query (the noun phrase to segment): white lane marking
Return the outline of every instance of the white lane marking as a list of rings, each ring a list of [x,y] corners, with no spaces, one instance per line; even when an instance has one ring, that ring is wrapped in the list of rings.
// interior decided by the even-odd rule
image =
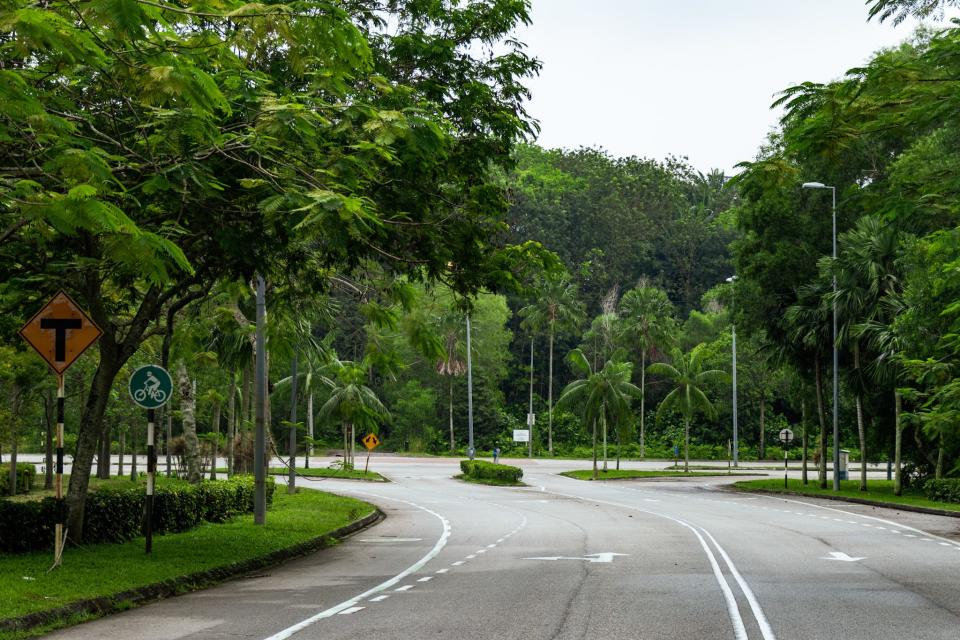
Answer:
[[[639,507],[593,499],[588,500],[594,503],[601,503],[621,508],[627,508],[667,519],[688,529],[694,534],[706,554],[713,571],[715,578],[727,604],[728,615],[733,626],[736,640],[749,640],[733,593],[720,568],[715,556],[703,537],[692,525],[671,516],[647,510]],[[551,492],[552,494],[584,501],[589,499],[574,495]]]
[[[457,561],[452,563],[452,566],[460,566],[464,564],[464,561]]]
[[[489,548],[487,549],[496,547],[496,544],[489,544],[488,543],[487,548]]]
[[[483,549],[476,551],[476,554],[483,554],[487,552],[487,549]]]
[[[419,579],[418,578],[418,582],[424,583],[422,582],[427,582],[433,579],[433,576],[426,576]]]
[[[318,621],[332,616],[357,605],[357,603],[371,596],[387,589],[397,584],[407,576],[418,571],[438,554],[444,548],[451,533],[450,523],[445,517],[431,510],[411,502],[394,498],[386,498],[380,495],[367,493],[366,495],[390,501],[391,500],[407,504],[430,514],[439,519],[443,527],[442,533],[431,550],[415,563],[400,573],[367,591],[289,627],[267,638],[266,640],[285,640]]]
[[[406,585],[393,590],[396,592],[405,592],[415,587],[415,585]]]
[[[355,606],[339,612],[338,611],[338,615],[349,615],[357,612],[364,609],[366,607],[359,606]]]
[[[912,538],[917,538],[917,536],[912,534],[904,534],[905,537]]]
[[[390,597],[389,595],[382,595],[370,599],[370,602],[380,602]]]
[[[471,554],[466,556],[465,555],[466,559],[472,559],[476,558],[476,554]]]
[[[938,543],[942,546],[952,546],[947,543],[943,542]]]
[[[707,530],[700,526],[701,531],[708,537],[720,553],[726,564],[729,570],[740,587],[748,602],[760,629],[762,635],[765,640],[775,640],[775,636],[764,613],[751,589],[729,557],[725,550]]]
[[[501,538],[497,540],[497,542],[498,544],[504,542],[505,538]]]
[[[439,574],[443,574],[448,572],[449,570],[448,568],[444,568],[436,571],[435,573]]]
[[[841,513],[849,517],[855,517],[872,520],[887,525],[931,537],[941,541],[946,542],[950,545],[960,548],[960,543],[927,532],[920,529],[905,525],[892,521],[877,517],[848,512],[841,509],[806,502],[798,500],[768,496],[763,497],[773,500],[781,500],[810,507]],[[853,524],[858,524],[853,521],[847,521]],[[889,507],[894,510],[897,507]]]
[[[860,560],[867,559],[864,557],[852,557],[847,554],[843,552],[830,552],[830,557],[824,557],[819,559],[832,561],[855,562]]]

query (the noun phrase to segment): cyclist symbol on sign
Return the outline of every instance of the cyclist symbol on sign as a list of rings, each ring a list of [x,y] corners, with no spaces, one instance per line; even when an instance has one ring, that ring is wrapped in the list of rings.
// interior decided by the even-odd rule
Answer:
[[[159,388],[161,384],[160,380],[149,370],[147,373],[147,379],[142,389],[139,389],[134,392],[134,399],[139,402],[143,401],[148,397],[162,404],[166,399],[166,392]]]

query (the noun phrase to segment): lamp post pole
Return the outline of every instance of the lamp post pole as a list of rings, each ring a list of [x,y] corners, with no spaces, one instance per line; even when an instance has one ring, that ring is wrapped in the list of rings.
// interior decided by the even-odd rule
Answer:
[[[737,380],[737,356],[736,339],[735,320],[731,316],[732,344],[732,404],[733,438],[732,451],[733,467],[738,467],[739,450],[738,447],[738,403]],[[734,284],[737,279],[736,275],[727,278],[727,282]],[[733,299],[735,304],[735,289],[734,287]]]
[[[837,343],[837,302],[836,298],[837,288],[836,275],[834,271],[832,286],[834,294],[832,308],[833,386],[833,490],[838,492],[840,488],[839,465],[840,460],[838,411],[839,405],[838,352]],[[806,189],[830,189],[832,194],[832,253],[833,261],[836,262],[837,256],[837,246],[836,187],[816,182],[808,182],[801,186]]]
[[[471,326],[469,313],[466,314],[466,338],[467,360],[468,407],[468,458],[473,461],[475,455],[474,440],[473,407],[472,380],[472,364],[471,341]]]

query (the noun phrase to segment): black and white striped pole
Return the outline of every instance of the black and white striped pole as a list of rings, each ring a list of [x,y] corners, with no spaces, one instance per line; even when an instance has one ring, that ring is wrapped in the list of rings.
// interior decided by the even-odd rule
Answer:
[[[62,561],[62,555],[64,544],[64,527],[66,511],[63,496],[64,450],[64,424],[65,390],[64,375],[58,375],[56,421],[56,466],[55,487],[57,508],[56,510],[57,518],[55,526],[54,566],[59,566]]]
[[[145,553],[152,554],[152,538],[156,467],[155,434],[155,409],[147,409],[147,477],[145,503],[144,533],[145,537]]]
[[[154,501],[156,486],[157,454],[156,449],[156,409],[167,403],[172,393],[173,384],[170,374],[159,365],[146,365],[137,369],[130,377],[129,390],[132,400],[147,411],[147,433],[146,437],[147,453],[147,476],[143,530],[145,541],[145,553],[152,554],[153,521]]]

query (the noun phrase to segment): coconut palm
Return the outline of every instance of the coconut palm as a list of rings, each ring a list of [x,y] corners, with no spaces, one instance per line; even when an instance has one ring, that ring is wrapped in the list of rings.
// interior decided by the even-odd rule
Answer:
[[[381,421],[389,418],[389,412],[377,397],[374,391],[364,384],[367,373],[362,366],[349,362],[337,361],[332,365],[337,374],[328,378],[332,384],[329,398],[319,410],[318,415],[321,419],[340,421],[343,429],[345,463],[354,466],[355,430],[357,426],[375,433]]]
[[[703,370],[703,345],[699,345],[685,355],[678,349],[673,349],[672,364],[661,362],[651,364],[648,368],[648,373],[666,378],[675,386],[661,402],[658,408],[658,414],[667,410],[675,410],[684,417],[684,471],[689,472],[689,438],[690,422],[697,413],[703,413],[710,417],[714,417],[717,412],[705,393],[705,385],[716,382],[724,382],[728,376],[726,372],[719,370]]]
[[[557,404],[558,408],[567,408],[580,414],[584,425],[592,424],[593,467],[593,478],[598,479],[597,452],[597,422],[605,431],[609,424],[616,428],[632,420],[631,402],[633,397],[639,396],[640,390],[630,382],[632,374],[632,363],[607,361],[602,370],[594,372],[588,359],[581,350],[576,349],[567,356],[572,369],[584,377],[571,383],[563,390]]]
[[[676,327],[673,315],[673,306],[665,292],[651,285],[643,278],[636,287],[625,294],[620,303],[623,337],[628,344],[639,351],[641,380],[640,385],[640,457],[645,458],[645,388],[647,359],[652,357],[656,351],[664,348],[672,342]]]
[[[536,287],[537,297],[533,302],[520,310],[519,315],[524,318],[523,326],[532,332],[546,331],[548,336],[548,452],[553,454],[552,424],[553,406],[553,377],[554,343],[557,334],[575,331],[584,320],[585,315],[583,303],[578,300],[578,290],[576,285],[570,281],[566,274],[545,277]]]
[[[436,366],[437,373],[448,378],[449,447],[452,453],[455,449],[455,438],[453,413],[454,377],[463,375],[466,371],[465,344],[465,318],[463,314],[455,309],[448,308],[434,318],[435,327],[441,338],[443,346],[443,356],[437,359]]]

